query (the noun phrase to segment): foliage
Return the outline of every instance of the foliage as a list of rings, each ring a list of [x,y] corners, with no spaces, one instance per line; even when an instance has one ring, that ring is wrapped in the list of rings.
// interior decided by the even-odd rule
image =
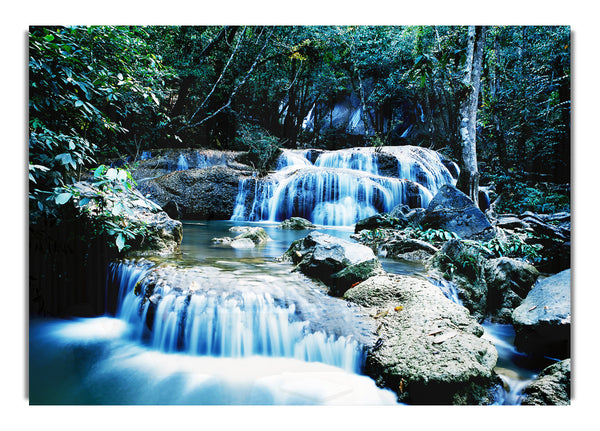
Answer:
[[[260,128],[255,126],[244,125],[238,132],[237,141],[242,148],[247,148],[247,161],[252,164],[259,173],[263,177],[272,167],[277,157],[280,153],[280,149],[279,140]]]
[[[526,211],[531,211],[537,213],[554,213],[564,211],[570,212],[570,199],[568,194],[558,189],[548,188],[546,183],[527,181],[514,173],[512,169],[508,173],[490,174],[485,176],[486,180],[495,183],[495,192],[501,197],[495,210],[500,213],[515,213],[520,214]]]
[[[107,235],[113,239],[112,246],[116,246],[119,252],[131,248],[131,243],[140,242],[148,235],[148,229],[144,222],[134,219],[132,208],[132,204],[151,206],[148,202],[137,200],[133,202],[125,198],[136,184],[128,170],[100,165],[93,172],[93,180],[91,184],[91,193],[87,191],[83,195],[79,188],[72,186],[59,187],[54,190],[53,198],[57,205],[64,205],[72,199],[77,201],[77,205],[84,211],[90,213],[89,219],[92,224],[91,233],[93,237]]]
[[[140,27],[93,26],[89,27],[31,27],[29,35],[29,131],[30,197],[33,210],[42,211],[46,209],[44,202],[53,188],[67,185],[80,176],[86,167],[96,162],[97,157],[112,153],[121,154],[140,146],[140,140],[149,138],[147,133],[157,129],[150,123],[157,122],[166,72],[157,56],[149,51],[145,40],[147,33]]]
[[[425,241],[435,245],[453,239],[457,239],[461,238],[455,233],[444,229],[436,229],[430,228],[423,230],[420,226],[417,228],[407,229],[406,231],[409,235],[411,237]]]

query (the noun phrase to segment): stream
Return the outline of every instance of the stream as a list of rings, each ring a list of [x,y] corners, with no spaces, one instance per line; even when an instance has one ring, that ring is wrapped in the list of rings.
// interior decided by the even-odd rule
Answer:
[[[181,255],[152,260],[134,259],[110,265],[107,280],[107,291],[118,284],[117,309],[100,317],[63,320],[35,319],[30,322],[29,342],[30,360],[30,404],[108,405],[159,404],[210,405],[397,405],[395,393],[377,387],[372,379],[362,374],[366,345],[370,343],[372,329],[358,308],[340,299],[331,297],[301,274],[290,271],[290,265],[276,261],[294,240],[304,237],[308,231],[279,230],[277,222],[185,221]],[[497,404],[518,404],[519,391],[542,369],[512,348],[512,327],[485,323],[485,337],[493,341],[499,352],[498,371],[507,388],[497,395]],[[228,229],[236,225],[262,226],[272,239],[263,247],[236,249],[214,245],[211,238],[236,235]],[[166,281],[160,288],[163,299],[153,311],[154,331],[146,329],[150,303],[134,292],[136,286],[152,269],[165,267]],[[418,264],[381,259],[387,272],[424,276],[424,268]],[[318,230],[346,239],[354,232],[350,227],[329,227]],[[196,293],[188,303],[175,294],[179,286],[192,286]],[[168,266],[175,264],[187,270],[169,276]]]

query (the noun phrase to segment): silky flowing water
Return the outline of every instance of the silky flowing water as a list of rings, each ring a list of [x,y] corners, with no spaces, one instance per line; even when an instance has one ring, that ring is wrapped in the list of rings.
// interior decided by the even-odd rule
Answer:
[[[191,222],[184,222],[184,238],[181,255],[159,260],[130,260],[110,265],[106,289],[119,285],[116,311],[100,317],[65,320],[33,320],[30,324],[30,403],[35,404],[212,404],[224,405],[247,404],[345,404],[396,404],[395,395],[390,391],[378,388],[372,379],[361,374],[365,355],[363,347],[370,339],[372,329],[362,317],[361,311],[340,299],[329,296],[301,274],[291,272],[291,266],[277,261],[292,241],[305,236],[307,231],[283,230],[273,223],[243,223],[262,226],[272,239],[263,247],[236,249],[214,245],[211,238],[232,235],[229,228],[240,223],[227,221]],[[520,389],[540,371],[523,365],[523,357],[510,344],[510,330],[504,326],[485,324],[486,335],[496,344],[500,355],[498,371],[510,389],[498,394],[498,403],[516,404]],[[176,264],[182,271],[166,272],[165,284],[161,288],[162,299],[154,311],[153,331],[149,330],[146,319],[149,308],[134,291],[137,283],[154,269],[167,268]],[[418,264],[382,259],[383,267],[390,272],[424,276],[424,269]],[[346,228],[322,229],[329,234],[348,239],[353,230]],[[190,285],[195,292],[188,301],[177,291]]]

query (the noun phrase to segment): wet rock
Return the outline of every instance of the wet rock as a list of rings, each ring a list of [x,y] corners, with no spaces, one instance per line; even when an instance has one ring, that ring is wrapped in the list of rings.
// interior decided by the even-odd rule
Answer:
[[[487,306],[487,313],[494,316],[494,321],[506,322],[510,322],[511,316],[514,309],[518,307],[531,289],[540,274],[535,267],[523,261],[505,257],[501,257],[488,261],[485,270],[485,279],[488,291],[486,304]]]
[[[376,341],[368,353],[365,372],[376,380],[379,384],[395,391],[400,401],[412,404],[487,404],[492,402],[492,391],[501,382],[493,370],[498,356],[495,348],[491,342],[481,338],[484,330],[470,315],[467,309],[447,299],[437,287],[426,281],[413,277],[387,274],[372,277],[350,289],[343,295],[346,299],[367,308],[376,324]]]
[[[355,225],[355,233],[358,233],[363,230],[385,229],[388,228],[400,228],[404,227],[408,224],[407,220],[401,213],[397,214],[400,218],[396,217],[392,217],[387,214],[376,214],[361,220],[357,221]]]
[[[430,203],[426,210],[421,223],[424,228],[444,229],[455,233],[464,239],[472,239],[487,240],[493,238],[495,233],[490,223],[482,211],[476,206],[472,202],[469,197],[451,185],[444,185],[439,190]]]
[[[240,179],[246,173],[224,166],[212,166],[207,168],[197,169],[199,168],[172,172],[149,180],[139,182],[139,188],[145,194],[150,195],[152,199],[160,205],[166,205],[169,201],[177,204],[182,219],[221,220],[230,218],[233,213]]]
[[[237,227],[239,228],[232,230],[240,233],[233,240],[249,239],[254,245],[263,245],[270,241],[271,239],[266,232],[262,227]]]
[[[315,231],[313,231],[304,238],[293,242],[283,256],[283,259],[290,260],[296,265],[296,269],[308,276],[319,280],[330,288],[329,293],[335,296],[340,296],[353,284],[364,280],[375,274],[383,272],[381,264],[369,247]]]
[[[512,314],[513,324],[515,331],[515,347],[521,351],[533,355],[542,355],[562,359],[570,357],[571,307],[570,295],[571,281],[570,269],[537,282],[520,306],[516,308]]]
[[[258,246],[266,244],[271,239],[263,228],[259,227],[235,226],[229,229],[232,232],[238,233],[238,235],[234,237],[228,237],[212,238],[213,244],[220,246],[241,249],[253,248],[258,245]]]
[[[285,220],[281,223],[280,228],[283,229],[295,230],[312,229],[316,227],[313,223],[308,220],[301,217],[292,217]]]
[[[445,243],[439,251],[431,257],[427,264],[431,270],[452,281],[458,286],[459,298],[477,320],[481,321],[488,319],[498,323],[512,323],[512,311],[521,304],[535,282],[539,274],[535,267],[523,261],[505,257],[495,258],[480,247],[464,241],[454,239]]]
[[[521,400],[521,405],[570,405],[571,392],[570,388],[571,384],[571,363],[570,358],[556,363],[544,369],[536,379],[536,380],[524,388]]]

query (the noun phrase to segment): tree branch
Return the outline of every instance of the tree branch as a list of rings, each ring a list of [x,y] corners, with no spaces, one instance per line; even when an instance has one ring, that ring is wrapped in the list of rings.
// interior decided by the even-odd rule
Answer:
[[[257,55],[253,63],[244,77],[235,87],[229,97],[227,102],[222,106],[214,112],[196,123],[184,125],[175,132],[178,133],[184,130],[196,127],[202,124],[215,116],[231,105],[233,99],[236,94],[241,87],[247,80],[252,73],[254,69],[259,62],[259,60],[267,46],[273,32],[272,28],[261,49]]]

